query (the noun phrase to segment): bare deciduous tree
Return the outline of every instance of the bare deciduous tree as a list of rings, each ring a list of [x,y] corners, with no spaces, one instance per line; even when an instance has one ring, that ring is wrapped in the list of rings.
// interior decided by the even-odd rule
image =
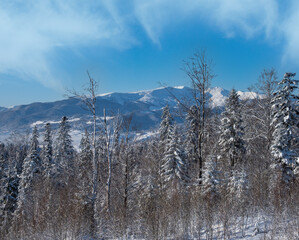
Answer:
[[[91,203],[92,207],[91,220],[91,233],[94,237],[95,235],[96,229],[95,211],[96,213],[96,201],[98,190],[99,175],[98,168],[98,161],[96,155],[96,132],[97,128],[96,97],[97,92],[98,88],[98,82],[91,77],[88,71],[87,71],[89,82],[88,81],[88,86],[84,89],[86,93],[81,93],[81,94],[75,91],[70,91],[70,93],[81,100],[85,105],[92,115],[93,121],[92,145],[92,155],[93,171],[92,192]]]
[[[107,213],[110,214],[111,187],[112,173],[112,163],[113,155],[118,144],[119,139],[119,135],[121,124],[121,119],[119,114],[114,117],[112,125],[108,123],[106,113],[106,109],[104,109],[104,116],[103,123],[104,133],[106,152],[107,156],[108,170],[108,174],[106,186],[107,195],[106,199],[106,203]]]
[[[203,146],[205,138],[206,123],[207,119],[208,111],[208,92],[211,82],[215,76],[213,72],[213,64],[212,60],[208,58],[205,50],[195,52],[193,56],[189,60],[185,61],[184,71],[190,79],[193,89],[193,98],[195,102],[196,107],[199,111],[195,111],[198,116],[194,116],[197,120],[199,124],[199,130],[197,147],[198,175],[199,179],[203,178],[202,177],[203,159]]]

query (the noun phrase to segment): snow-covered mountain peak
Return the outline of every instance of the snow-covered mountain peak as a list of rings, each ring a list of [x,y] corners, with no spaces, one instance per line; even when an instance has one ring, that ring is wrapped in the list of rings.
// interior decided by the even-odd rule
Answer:
[[[178,100],[187,105],[191,105],[194,101],[193,96],[193,89],[185,86],[178,86],[174,87],[162,87],[150,90],[145,90],[134,92],[124,93],[116,92],[104,93],[97,96],[97,113],[99,118],[103,117],[103,110],[105,107],[108,116],[113,116],[119,112],[124,116],[133,115],[133,123],[137,129],[149,129],[159,124],[162,109],[167,103],[171,109],[179,107]],[[78,128],[83,128],[90,125],[90,113],[85,110],[79,98],[71,98],[54,102],[42,103],[34,103],[26,105],[15,106],[14,108],[4,108],[0,110],[0,132],[7,132],[22,129],[28,129],[35,125],[43,127],[44,123],[49,122],[56,124],[60,121],[62,116],[66,116],[72,120],[71,123]],[[209,93],[210,103],[212,107],[223,107],[229,95],[229,91],[219,87],[214,87],[209,89]],[[237,91],[241,99],[252,99],[258,96],[256,93]]]

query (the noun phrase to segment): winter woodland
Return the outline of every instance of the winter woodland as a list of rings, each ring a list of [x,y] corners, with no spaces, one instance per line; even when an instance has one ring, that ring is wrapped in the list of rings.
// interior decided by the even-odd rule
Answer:
[[[86,94],[76,94],[86,105],[94,120],[92,129],[84,131],[78,151],[74,148],[67,116],[62,118],[58,129],[54,131],[49,123],[41,129],[34,128],[29,138],[24,135],[13,135],[6,141],[0,144],[0,239],[234,239],[238,238],[259,239],[299,239],[299,128],[298,81],[293,73],[286,73],[279,82],[275,70],[264,70],[252,90],[263,95],[249,101],[241,101],[236,90],[232,89],[224,109],[211,109],[206,93],[214,77],[209,62],[204,54],[196,54],[186,64],[184,69],[191,82],[194,92],[192,101],[178,101],[179,111],[171,112],[168,106],[164,107],[160,125],[156,131],[156,135],[147,139],[137,140],[131,133],[131,119],[118,115],[108,122],[105,116],[100,122],[96,117],[96,97],[97,82],[89,75],[89,87]],[[173,116],[179,116],[184,119],[183,124],[175,123]]]

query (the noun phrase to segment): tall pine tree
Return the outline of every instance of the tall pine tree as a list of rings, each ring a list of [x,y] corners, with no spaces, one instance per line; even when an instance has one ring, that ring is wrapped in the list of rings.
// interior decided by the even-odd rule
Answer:
[[[295,76],[295,73],[285,73],[284,77],[279,84],[283,87],[274,94],[274,98],[272,102],[272,116],[273,118],[272,125],[274,129],[273,138],[274,139],[271,146],[271,152],[274,160],[273,167],[281,170],[282,174],[282,180],[287,183],[289,183],[294,180],[295,174],[297,172],[299,164],[298,155],[298,133],[299,121],[298,100],[299,98],[297,88],[298,80],[291,79]]]
[[[183,148],[182,147],[182,143],[179,137],[177,128],[175,125],[174,127],[170,129],[170,133],[166,144],[164,156],[162,160],[161,173],[165,185],[166,185],[170,182],[177,181],[180,183],[185,183],[189,180],[188,171],[187,173],[186,155]]]
[[[64,116],[61,121],[59,126],[57,140],[56,138],[55,151],[54,157],[55,156],[54,168],[53,170],[55,178],[61,179],[62,178],[65,182],[70,177],[74,175],[74,149],[72,144],[72,140],[70,134],[70,128],[67,117]]]
[[[44,169],[44,174],[47,178],[52,177],[53,173],[53,164],[54,166],[53,157],[53,148],[52,144],[53,144],[51,131],[51,127],[50,123],[48,123],[45,125],[44,142],[43,153],[42,153]]]
[[[229,165],[233,168],[239,163],[241,162],[245,152],[244,140],[243,139],[244,132],[242,124],[242,119],[240,105],[239,101],[239,97],[235,89],[232,89],[226,103],[225,110],[222,114],[221,125],[221,130],[219,142],[220,150],[220,154],[219,159],[229,160]]]
[[[165,145],[166,144],[169,137],[170,131],[170,129],[173,124],[173,119],[170,113],[169,107],[167,104],[163,109],[162,115],[161,118],[162,119],[160,125],[159,132],[160,140],[160,144],[162,152],[164,151]]]
[[[92,148],[88,131],[86,129],[85,132],[81,139],[80,145],[79,147],[80,149],[78,163],[78,167],[80,184],[80,188],[81,196],[85,204],[90,200],[87,199],[90,199],[92,194]]]
[[[19,190],[18,201],[17,215],[20,217],[21,216],[26,218],[30,218],[31,211],[30,207],[33,201],[34,196],[34,190],[35,184],[40,182],[42,174],[42,164],[40,156],[40,151],[38,138],[39,136],[38,131],[36,126],[35,126],[32,134],[29,153],[25,159],[24,159],[22,172],[20,178]]]
[[[9,173],[8,158],[6,149],[4,144],[0,142],[0,234],[2,231],[2,227],[4,227],[6,222],[7,214],[6,204],[7,202],[8,196],[9,178]]]

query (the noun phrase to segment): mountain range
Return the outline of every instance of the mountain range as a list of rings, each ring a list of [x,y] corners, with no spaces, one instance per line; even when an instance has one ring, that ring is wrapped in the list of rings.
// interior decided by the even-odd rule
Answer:
[[[183,86],[177,87],[164,87],[152,90],[147,90],[128,93],[108,93],[97,95],[97,114],[99,119],[103,117],[103,110],[106,109],[106,114],[110,120],[118,113],[125,117],[132,116],[132,127],[136,130],[148,130],[158,125],[160,120],[162,109],[167,103],[172,111],[179,108],[178,100],[187,104],[192,104],[193,89]],[[0,135],[6,135],[13,131],[22,131],[27,130],[36,125],[39,128],[43,128],[46,122],[50,122],[56,129],[62,116],[68,116],[73,129],[81,130],[91,125],[91,116],[79,98],[69,98],[63,100],[52,102],[36,102],[31,104],[15,106],[10,108],[0,107]],[[209,88],[209,95],[211,107],[223,107],[229,95],[229,91],[219,87]],[[252,99],[258,95],[252,92],[247,92],[237,91],[241,99]]]

